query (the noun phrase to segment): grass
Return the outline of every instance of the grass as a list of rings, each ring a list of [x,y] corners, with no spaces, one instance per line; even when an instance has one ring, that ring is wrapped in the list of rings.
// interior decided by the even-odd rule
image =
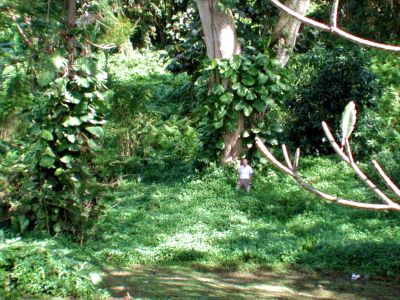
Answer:
[[[265,271],[279,273],[297,272],[327,276],[340,276],[348,279],[354,271],[374,281],[379,280],[397,281],[400,264],[400,215],[395,213],[362,211],[327,203],[304,192],[287,177],[268,168],[261,173],[256,173],[251,192],[235,191],[235,171],[228,168],[224,169],[213,166],[203,173],[162,183],[150,182],[140,177],[124,178],[117,187],[111,187],[103,199],[106,207],[99,221],[95,235],[81,247],[60,236],[41,246],[47,258],[52,256],[52,263],[57,260],[73,273],[83,264],[85,268],[99,272],[103,270],[128,270],[137,265],[169,268],[179,266],[193,270],[202,269],[218,272],[248,272]],[[301,171],[308,181],[327,191],[362,200],[369,198],[369,193],[354,177],[345,165],[328,158],[304,158]],[[20,247],[27,249],[41,241],[37,236],[21,238],[18,242]],[[108,279],[106,275],[105,287],[110,287],[114,278]],[[85,294],[92,289],[82,283]],[[78,277],[90,281],[87,274]],[[72,258],[73,262],[64,263],[67,258]]]
[[[86,245],[95,252],[94,259],[99,263],[123,267],[138,264],[194,263],[225,270],[254,270],[258,269],[287,270],[297,269],[324,272],[340,272],[345,273],[358,272],[381,276],[393,276],[400,266],[400,234],[399,215],[394,213],[361,211],[337,206],[321,201],[299,189],[290,179],[271,170],[264,175],[256,175],[252,191],[248,194],[234,191],[235,177],[234,171],[215,168],[208,171],[205,175],[166,184],[145,183],[131,180],[121,182],[119,187],[108,195],[108,207],[98,227],[98,235]],[[367,190],[354,179],[350,171],[342,164],[333,164],[331,159],[305,159],[303,166],[305,178],[328,191],[363,200],[369,197]]]

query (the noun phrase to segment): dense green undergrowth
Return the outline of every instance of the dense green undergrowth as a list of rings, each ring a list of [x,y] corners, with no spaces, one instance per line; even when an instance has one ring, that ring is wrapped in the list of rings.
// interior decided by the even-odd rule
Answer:
[[[25,236],[18,240],[8,240],[1,242],[1,255],[0,291],[7,296],[16,294],[28,296],[42,295],[65,296],[76,296],[82,298],[97,298],[103,292],[96,289],[90,274],[105,268],[128,268],[137,264],[184,264],[229,271],[242,270],[251,271],[262,269],[284,272],[293,270],[315,272],[349,274],[355,272],[388,278],[398,275],[400,250],[400,216],[395,213],[362,211],[326,203],[302,191],[288,178],[268,168],[256,173],[253,188],[249,194],[234,189],[235,173],[233,169],[211,166],[205,172],[166,183],[141,182],[134,178],[126,178],[110,189],[105,198],[106,209],[97,226],[96,234],[83,247],[71,242],[61,236],[51,239]],[[345,165],[328,158],[307,158],[302,161],[301,172],[307,180],[325,191],[369,202],[368,190],[355,180],[354,176]]]
[[[201,136],[193,110],[196,105],[189,76],[185,74],[175,75],[166,72],[159,58],[160,52],[137,52],[130,62],[117,55],[109,58],[107,67],[110,75],[109,91],[106,99],[110,108],[102,151],[91,166],[106,192],[100,200],[104,210],[91,235],[81,247],[61,233],[52,238],[39,232],[18,234],[18,230],[24,227],[23,219],[14,218],[13,223],[1,218],[0,239],[0,295],[8,299],[22,297],[74,297],[86,299],[99,299],[107,296],[107,292],[100,289],[98,277],[102,269],[127,268],[137,264],[158,265],[175,264],[233,271],[266,269],[280,272],[301,271],[348,274],[356,272],[389,279],[398,277],[400,250],[400,214],[391,212],[374,212],[351,209],[324,202],[304,192],[289,178],[273,170],[270,165],[258,165],[253,187],[249,194],[234,189],[236,177],[234,168],[222,168],[203,160]],[[301,160],[301,171],[306,181],[327,192],[356,200],[378,202],[345,165],[329,157],[307,157]],[[19,170],[13,162],[18,160],[19,151],[13,143],[0,144],[0,182],[6,194],[18,188],[13,183]],[[395,160],[397,151],[392,142],[378,157],[395,180],[399,178]],[[395,117],[397,106],[393,104],[393,119],[386,125],[391,128],[397,125]],[[386,92],[386,103],[399,94]],[[382,139],[392,136],[382,131]],[[390,132],[397,139],[398,133]],[[378,139],[372,136],[371,143]],[[391,85],[393,92],[397,85]]]

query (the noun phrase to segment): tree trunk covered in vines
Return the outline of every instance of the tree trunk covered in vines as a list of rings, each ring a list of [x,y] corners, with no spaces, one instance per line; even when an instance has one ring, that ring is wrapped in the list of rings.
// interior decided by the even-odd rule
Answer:
[[[280,63],[282,67],[286,66],[290,57],[290,55],[296,43],[297,36],[300,28],[301,22],[292,17],[285,13],[282,13],[276,26],[274,30],[273,37],[273,43],[276,48],[277,59]],[[284,4],[304,16],[310,4],[310,0],[287,0]]]
[[[211,59],[225,59],[241,53],[241,48],[237,37],[234,20],[231,11],[222,12],[218,7],[218,0],[196,0],[201,20],[208,57]],[[226,130],[223,135],[222,138],[224,142],[224,149],[222,150],[220,158],[221,162],[226,163],[231,162],[237,159],[243,150],[241,135],[244,129],[244,116],[238,113],[237,118],[236,130],[233,132]],[[226,80],[221,83],[226,87],[230,83]],[[215,78],[211,78],[211,84],[215,83]]]

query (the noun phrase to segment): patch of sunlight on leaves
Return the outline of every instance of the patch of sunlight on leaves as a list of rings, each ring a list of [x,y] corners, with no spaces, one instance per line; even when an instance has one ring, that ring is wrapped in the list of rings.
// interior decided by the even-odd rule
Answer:
[[[206,252],[211,250],[211,246],[208,243],[209,237],[203,233],[199,232],[198,233],[194,233],[182,232],[165,238],[167,239],[158,247],[163,248],[181,249],[185,250],[196,249],[196,251],[201,251]]]

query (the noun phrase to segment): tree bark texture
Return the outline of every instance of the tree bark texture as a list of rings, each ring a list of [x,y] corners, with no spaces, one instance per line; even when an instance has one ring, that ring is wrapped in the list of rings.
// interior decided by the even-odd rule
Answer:
[[[74,34],[70,34],[67,38],[68,58],[68,67],[69,77],[71,80],[74,76],[74,72],[73,68],[75,57],[75,36]],[[69,30],[73,30],[75,28],[76,24],[76,18],[77,20],[76,11],[77,9],[76,4],[76,0],[69,0],[68,3],[68,28]]]
[[[200,15],[208,57],[212,59],[216,59],[229,58],[236,54],[240,54],[241,50],[240,45],[237,38],[234,20],[230,11],[226,12],[222,12],[218,7],[218,0],[196,0]]]
[[[207,52],[207,56],[211,59],[225,59],[241,53],[241,48],[237,37],[235,25],[233,17],[230,11],[224,12],[218,8],[218,0],[196,0],[201,20]],[[224,142],[224,148],[221,154],[220,159],[222,163],[229,163],[235,161],[243,151],[241,135],[244,129],[244,116],[239,113],[237,119],[236,130],[232,132],[228,130],[225,131],[222,138]],[[226,80],[221,83],[225,86],[228,86],[228,81]]]
[[[290,16],[288,14],[282,13],[274,30],[273,37],[273,42],[276,48],[277,55],[277,59],[280,63],[282,67],[285,67],[290,57],[290,53],[292,52],[295,45],[298,33],[300,28],[301,22]],[[310,3],[310,0],[285,0],[285,5],[294,10],[300,14],[305,15]]]

